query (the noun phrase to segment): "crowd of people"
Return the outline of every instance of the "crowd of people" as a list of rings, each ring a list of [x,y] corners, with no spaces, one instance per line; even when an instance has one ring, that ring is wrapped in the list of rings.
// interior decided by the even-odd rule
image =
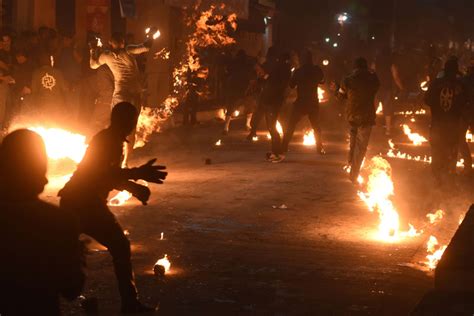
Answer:
[[[136,56],[149,51],[153,41],[148,37],[143,44],[130,45],[121,34],[113,34],[108,47],[103,47],[96,36],[91,34],[86,47],[79,47],[67,33],[59,35],[52,29],[40,28],[37,33],[24,33],[14,39],[7,32],[2,35],[0,45],[0,122],[4,128],[17,116],[30,115],[39,119],[46,115],[49,121],[87,120],[91,129],[98,133],[92,138],[84,158],[70,180],[60,192],[60,209],[43,202],[38,197],[46,184],[47,159],[43,141],[36,133],[26,130],[16,130],[5,137],[0,147],[0,235],[0,250],[4,256],[0,268],[0,284],[5,295],[0,299],[0,315],[34,314],[39,311],[49,315],[60,314],[58,296],[73,299],[80,294],[84,283],[83,250],[79,241],[79,233],[85,233],[107,247],[112,256],[122,302],[122,312],[148,312],[154,309],[140,303],[134,281],[129,242],[116,218],[107,206],[107,197],[111,190],[127,190],[145,205],[151,194],[148,188],[135,182],[141,179],[161,185],[166,177],[165,167],[155,165],[155,159],[137,168],[128,168],[126,158],[131,150],[141,106],[143,89],[141,71]],[[226,113],[223,134],[228,135],[233,114],[243,103],[246,107],[246,124],[249,141],[256,136],[260,121],[264,118],[271,138],[271,150],[267,155],[267,162],[276,163],[284,161],[298,122],[307,115],[314,131],[318,155],[325,153],[319,113],[318,85],[328,82],[323,69],[314,63],[314,57],[310,50],[303,51],[297,63],[293,62],[291,54],[278,52],[273,47],[268,50],[264,63],[252,60],[241,49],[224,66],[223,97]],[[467,129],[471,127],[474,102],[474,58],[465,75],[460,72],[457,57],[447,57],[443,68],[436,57],[427,72],[428,87],[424,99],[426,105],[431,108],[431,140],[433,174],[438,184],[452,183],[458,154],[464,156],[466,173],[471,171],[472,158],[464,137]],[[393,86],[404,92],[410,79],[404,78],[397,55],[386,52],[385,59],[379,58],[372,63],[361,57],[354,60],[352,70],[341,80],[330,84],[334,97],[346,104],[346,120],[351,131],[348,160],[350,180],[356,184],[376,118],[376,99],[383,100],[386,119],[386,133],[390,136],[394,106]],[[296,98],[281,137],[276,125],[289,88],[296,90]],[[199,94],[192,88],[182,100],[186,121],[195,122]],[[189,73],[188,82],[194,83],[193,74]],[[129,145],[124,153],[124,144]]]

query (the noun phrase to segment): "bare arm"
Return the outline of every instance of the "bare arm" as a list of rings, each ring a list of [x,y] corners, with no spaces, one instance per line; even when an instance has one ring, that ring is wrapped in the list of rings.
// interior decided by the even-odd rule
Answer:
[[[140,45],[128,45],[126,48],[127,53],[135,55],[137,55],[148,52],[151,49],[143,44],[138,44]]]
[[[102,65],[106,64],[107,58],[108,53],[106,52],[99,53],[98,57],[97,54],[95,50],[91,49],[90,52],[90,66],[92,69],[96,69],[100,67]]]

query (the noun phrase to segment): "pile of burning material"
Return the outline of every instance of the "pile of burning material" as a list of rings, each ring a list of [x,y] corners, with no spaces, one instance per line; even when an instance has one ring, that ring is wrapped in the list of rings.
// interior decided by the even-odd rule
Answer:
[[[423,145],[421,144],[425,143],[429,141],[423,136],[417,133],[413,133],[408,125],[404,124],[402,125],[404,133],[411,141],[412,141],[413,145],[418,146]]]
[[[197,11],[197,7],[193,12],[201,12],[198,14],[194,13],[187,17],[187,25],[191,30],[185,45],[185,51],[180,61],[173,71],[173,92],[159,107],[142,109],[138,122],[136,147],[142,147],[148,140],[151,134],[158,131],[162,122],[168,119],[180,103],[182,99],[197,88],[196,79],[202,81],[208,78],[209,69],[201,64],[200,51],[205,48],[218,48],[227,46],[235,43],[235,40],[228,34],[237,28],[237,18],[236,14],[225,16],[216,13],[218,9],[223,9],[223,5],[219,8],[212,6],[207,10],[203,11]],[[169,53],[166,51],[158,55],[169,58]],[[201,92],[196,91],[197,95]]]
[[[363,173],[368,175],[366,177],[362,176],[365,187],[365,191],[359,191],[358,195],[362,201],[366,204],[370,212],[376,211],[379,216],[379,224],[376,239],[388,242],[396,242],[406,237],[414,237],[422,234],[414,228],[412,224],[408,224],[410,230],[406,231],[401,231],[400,226],[400,220],[398,212],[393,202],[394,192],[394,187],[391,175],[392,170],[390,164],[386,160],[378,156],[373,158],[364,166]]]

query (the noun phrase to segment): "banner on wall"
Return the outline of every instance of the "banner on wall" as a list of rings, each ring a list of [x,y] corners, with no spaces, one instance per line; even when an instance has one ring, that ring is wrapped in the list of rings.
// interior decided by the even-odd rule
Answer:
[[[124,18],[135,18],[136,16],[136,9],[135,0],[119,0],[120,6],[121,17]]]

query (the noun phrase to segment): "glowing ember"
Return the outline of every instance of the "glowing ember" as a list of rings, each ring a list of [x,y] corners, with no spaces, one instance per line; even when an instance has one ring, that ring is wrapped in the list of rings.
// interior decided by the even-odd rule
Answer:
[[[320,87],[318,85],[318,91],[317,89],[318,95],[318,99],[320,103],[324,103],[328,101],[328,98],[326,96],[326,91]]]
[[[466,141],[469,142],[473,142],[473,135],[471,131],[469,129],[466,133]]]
[[[376,111],[376,114],[382,114],[383,110],[383,103],[381,102],[380,101]]]
[[[394,186],[391,177],[391,166],[386,160],[381,157],[373,157],[370,161],[367,167],[369,174],[365,192],[358,191],[358,196],[365,202],[371,212],[378,211],[380,222],[378,228],[377,238],[384,241],[393,242],[398,240],[402,237],[410,237],[420,234],[410,224],[410,230],[407,232],[401,232],[399,215],[392,201],[394,194]]]
[[[406,116],[420,115],[424,115],[426,114],[426,110],[422,109],[414,111],[407,111],[397,112],[394,114]]]
[[[114,206],[120,206],[126,203],[132,196],[132,194],[127,191],[124,190],[119,192],[109,201],[109,205]]]
[[[168,60],[170,57],[170,52],[167,48],[163,48],[158,52],[155,53],[153,58],[155,59],[159,59],[160,58],[164,60]]]
[[[259,140],[258,136],[254,136],[253,138],[252,136],[252,141],[255,142],[257,142]]]
[[[427,90],[428,92],[428,85],[429,87],[428,82],[429,81],[424,81],[422,82],[421,82],[420,86],[421,90],[426,92]]]
[[[221,146],[222,145],[222,141],[219,139],[215,144],[215,146]]]
[[[158,260],[155,265],[155,269],[153,270],[156,270],[156,266],[161,266],[164,270],[165,274],[170,271],[171,264],[166,254],[165,253],[164,257]]]
[[[316,141],[314,133],[314,131],[312,130],[308,131],[306,131],[304,135],[303,145],[306,146],[314,146],[316,145]]]
[[[443,217],[445,214],[443,210],[438,210],[434,213],[430,213],[425,216],[430,220],[430,224],[434,224],[440,222]]]
[[[427,243],[427,252],[429,253],[426,257],[427,261],[425,263],[428,267],[431,270],[435,269],[443,254],[447,247],[447,245],[440,245],[436,237],[431,235]]]
[[[56,160],[68,158],[77,163],[81,161],[87,149],[86,138],[84,135],[77,134],[58,128],[30,127],[29,129],[39,134],[45,143],[47,154],[50,159]]]
[[[424,143],[428,141],[426,138],[417,133],[412,133],[410,127],[409,129],[408,125],[404,124],[403,126],[403,130],[404,132],[412,142],[415,146],[419,146]]]

